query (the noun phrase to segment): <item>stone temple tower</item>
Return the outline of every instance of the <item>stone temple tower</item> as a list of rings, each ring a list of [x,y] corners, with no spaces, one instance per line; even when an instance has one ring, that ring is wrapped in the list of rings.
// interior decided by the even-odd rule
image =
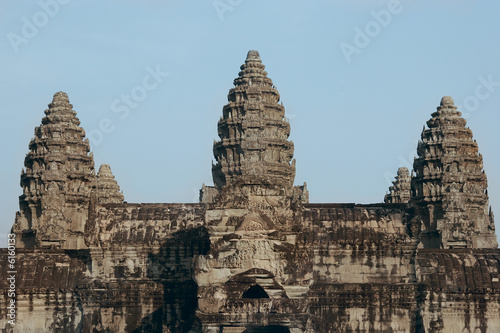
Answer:
[[[101,204],[112,203],[123,203],[124,199],[124,195],[120,192],[120,188],[108,164],[102,164],[99,169],[97,176],[97,191],[98,197],[97,201]]]
[[[70,249],[85,248],[84,237],[84,229],[88,216],[91,194],[95,184],[94,163],[88,139],[84,140],[85,132],[80,126],[80,122],[69,101],[67,94],[63,92],[57,92],[47,110],[40,126],[35,128],[35,136],[28,145],[30,150],[25,159],[25,168],[21,175],[21,185],[24,193],[20,196],[20,210],[16,215],[13,231],[17,236],[19,247],[46,247]]]
[[[406,167],[402,167],[398,169],[396,179],[392,183],[394,184],[389,187],[389,193],[385,195],[384,200],[385,203],[408,203],[410,196],[410,192],[411,180],[409,172]]]
[[[478,152],[478,145],[473,138],[472,131],[466,126],[466,120],[462,118],[451,97],[446,96],[442,98],[440,105],[427,123],[428,128],[424,128],[417,149],[418,158],[414,160],[414,170],[415,174],[411,186],[412,196],[411,200],[422,220],[422,246],[426,248],[494,248],[498,246],[495,234],[493,218],[489,206],[487,191],[487,178],[483,168],[482,156]]]
[[[265,71],[258,52],[250,50],[244,63],[240,68],[239,76],[234,80],[234,87],[229,91],[228,98],[229,103],[223,107],[223,114],[218,124],[218,134],[221,140],[214,143],[214,155],[217,163],[212,167],[213,179],[217,190],[223,190],[234,195],[237,190],[240,196],[252,201],[264,200],[268,202],[272,198],[291,198],[294,191],[297,196],[302,197],[303,188],[292,189],[295,175],[295,161],[293,157],[294,147],[292,142],[288,140],[290,133],[290,125],[285,117],[285,110],[280,102],[280,95]]]
[[[287,258],[293,261],[295,257],[288,256],[295,243],[298,233],[303,227],[302,210],[308,199],[307,186],[293,186],[295,174],[294,150],[293,143],[289,141],[290,125],[284,117],[286,109],[279,103],[280,95],[265,71],[258,52],[249,51],[240,72],[228,94],[229,103],[223,107],[223,115],[218,123],[219,141],[214,144],[216,163],[212,168],[215,187],[202,186],[201,201],[207,204],[205,223],[211,245],[208,252],[197,257],[195,262],[194,277],[197,287],[198,310],[196,314],[205,332],[220,332],[221,322],[231,321],[232,315],[228,309],[238,303],[246,307],[270,300],[284,309],[290,303],[286,288],[290,295],[307,293],[303,276],[291,280]],[[240,309],[243,323],[225,324],[224,332],[243,332],[246,326],[263,325],[256,322],[251,310]],[[269,317],[274,323],[268,332],[282,332],[281,322],[274,314]],[[293,321],[305,325],[299,314]]]
[[[15,273],[15,332],[90,332],[295,333],[331,332],[410,333],[425,332],[500,333],[500,258],[486,192],[487,182],[477,145],[451,98],[445,96],[424,129],[411,175],[407,168],[400,168],[383,203],[309,203],[306,186],[294,186],[293,144],[288,140],[290,131],[278,93],[265,71],[257,51],[250,51],[229,93],[218,128],[220,140],[214,144],[213,186],[202,186],[200,203],[130,203],[125,201],[109,165],[103,164],[95,175],[93,158],[83,130],[65,92],[56,93],[30,143],[21,178],[20,208],[13,226],[17,249],[14,265],[11,248],[0,250],[0,300],[6,314],[0,317],[0,332],[12,332],[12,278]]]

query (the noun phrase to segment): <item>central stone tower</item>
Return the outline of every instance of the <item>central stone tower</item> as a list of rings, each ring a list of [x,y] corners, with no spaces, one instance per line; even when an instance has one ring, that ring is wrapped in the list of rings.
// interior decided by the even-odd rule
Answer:
[[[265,71],[258,52],[251,49],[247,55],[245,62],[240,68],[239,76],[234,80],[234,88],[230,89],[228,96],[229,103],[223,107],[223,115],[218,123],[218,134],[221,140],[214,143],[214,155],[217,163],[212,166],[212,171],[214,183],[217,190],[227,194],[236,195],[245,200],[256,201],[267,201],[275,199],[290,199],[294,193],[293,186],[295,174],[294,145],[288,138],[290,134],[290,124],[284,116],[285,112],[284,106],[279,103],[280,95]]]
[[[208,231],[211,246],[208,253],[197,257],[194,270],[194,278],[198,288],[198,308],[196,314],[205,332],[244,332],[246,327],[273,332],[288,332],[286,326],[305,327],[307,318],[297,299],[291,299],[307,292],[311,277],[306,273],[297,277],[292,267],[298,267],[295,257],[289,254],[295,249],[298,232],[303,229],[302,214],[303,204],[308,202],[307,186],[293,186],[295,174],[294,145],[289,139],[290,125],[284,116],[286,111],[280,102],[280,95],[265,71],[258,52],[249,50],[245,62],[228,95],[228,103],[223,108],[223,115],[218,123],[218,133],[221,140],[214,143],[214,155],[217,163],[212,168],[215,187],[202,186],[201,201],[208,204],[205,214],[205,226]],[[311,257],[300,249],[297,258]],[[261,317],[261,308],[267,308],[265,316],[265,321]],[[284,321],[282,316],[285,312],[293,314]],[[234,313],[241,315],[241,320],[235,322]]]

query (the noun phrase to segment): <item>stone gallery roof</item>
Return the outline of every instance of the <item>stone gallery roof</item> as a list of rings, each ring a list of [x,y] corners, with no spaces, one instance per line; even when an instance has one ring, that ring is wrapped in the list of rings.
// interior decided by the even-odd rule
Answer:
[[[419,278],[419,282],[425,284],[429,289],[457,293],[471,292],[476,293],[487,292],[500,293],[500,250],[496,249],[492,250],[480,249],[462,249],[453,251],[437,250],[420,250],[417,255],[416,263],[417,275]]]

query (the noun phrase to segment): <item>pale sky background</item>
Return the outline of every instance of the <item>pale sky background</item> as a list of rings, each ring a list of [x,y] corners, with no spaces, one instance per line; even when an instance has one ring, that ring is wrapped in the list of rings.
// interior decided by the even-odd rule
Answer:
[[[263,0],[143,1],[80,1],[74,0],[4,1],[0,1],[0,116],[1,167],[0,178],[0,245],[5,245],[5,237],[13,223],[20,193],[19,177],[34,128],[39,124],[54,93],[61,90],[67,92],[87,134],[95,133],[104,118],[114,129],[92,144],[96,164],[109,163],[128,202],[196,202],[201,184],[211,184],[212,145],[217,136],[217,124],[230,89],[248,50],[257,48],[271,78],[279,91],[292,127],[290,139],[294,142],[297,165],[296,185],[307,181],[311,202],[338,202],[371,203],[381,202],[399,166],[411,166],[422,128],[445,94],[452,96],[466,116],[483,157],[489,184],[490,203],[497,214],[497,234],[500,229],[500,130],[500,36],[500,1],[401,1],[397,7],[387,1],[267,1]],[[140,92],[149,69],[170,73],[125,116],[112,107],[125,106],[120,100],[122,95]],[[358,49],[347,58],[340,47],[348,44]],[[370,36],[362,40],[358,32],[367,30]]]

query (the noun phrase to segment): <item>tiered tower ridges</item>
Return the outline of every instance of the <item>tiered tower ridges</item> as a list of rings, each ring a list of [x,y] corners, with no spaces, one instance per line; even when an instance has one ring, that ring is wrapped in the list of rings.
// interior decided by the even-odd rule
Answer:
[[[47,110],[40,126],[36,127],[35,134],[29,145],[30,150],[25,159],[25,169],[21,175],[21,185],[24,193],[20,196],[20,210],[17,214],[13,229],[22,241],[18,246],[39,246],[62,247],[67,248],[84,247],[83,240],[84,226],[87,220],[89,204],[95,178],[93,157],[91,153],[88,139],[84,140],[85,132],[80,126],[80,122],[70,104],[66,92],[57,92]]]
[[[290,134],[290,125],[284,117],[285,111],[283,105],[279,104],[280,96],[266,72],[257,51],[249,51],[246,60],[239,73],[239,77],[234,80],[235,87],[230,90],[228,96],[229,103],[223,107],[223,115],[218,124],[218,134],[221,140],[214,144],[214,155],[217,163],[212,168],[214,183],[219,190],[228,185],[232,185],[256,187],[267,186],[284,190],[291,194],[295,173],[295,164],[292,160],[294,148],[293,143],[287,140]]]
[[[102,164],[99,169],[97,176],[97,184],[98,202],[99,204],[116,203],[123,203],[124,199],[124,195],[120,192],[120,188],[115,178],[115,177],[112,173],[110,166],[107,164]]]
[[[408,203],[410,198],[410,192],[411,180],[409,172],[406,167],[402,167],[398,169],[396,179],[392,183],[394,184],[389,187],[389,193],[385,195],[384,202],[387,203]]]
[[[384,203],[369,204],[309,203],[306,185],[292,187],[294,167],[290,162],[294,147],[288,141],[289,127],[278,104],[279,97],[266,76],[256,51],[251,51],[230,95],[219,128],[224,133],[214,150],[218,165],[213,168],[218,187],[202,186],[200,204],[125,203],[108,165],[103,165],[95,177],[89,146],[66,94],[57,93],[32,141],[21,178],[23,193],[13,231],[18,235],[17,248],[14,266],[10,249],[0,250],[0,266],[16,268],[16,332],[30,332],[44,327],[63,332],[358,332],[500,332],[500,251],[496,246],[492,214],[487,212],[486,177],[482,169],[482,160],[470,131],[449,97],[444,98],[423,132],[411,181],[407,169],[401,168]],[[0,275],[0,303],[11,304],[12,274],[5,268]],[[7,315],[0,318],[0,327],[12,328]],[[275,150],[286,154],[273,160]]]
[[[417,149],[418,158],[414,160],[414,176],[411,187],[412,193],[412,201],[416,206],[422,221],[422,246],[427,247],[454,248],[458,247],[477,248],[494,248],[498,246],[495,235],[493,219],[488,210],[487,179],[483,169],[482,155],[478,153],[478,146],[472,135],[472,131],[466,127],[466,120],[462,118],[451,97],[446,96],[442,98],[440,105],[427,123],[428,128],[424,128]]]

